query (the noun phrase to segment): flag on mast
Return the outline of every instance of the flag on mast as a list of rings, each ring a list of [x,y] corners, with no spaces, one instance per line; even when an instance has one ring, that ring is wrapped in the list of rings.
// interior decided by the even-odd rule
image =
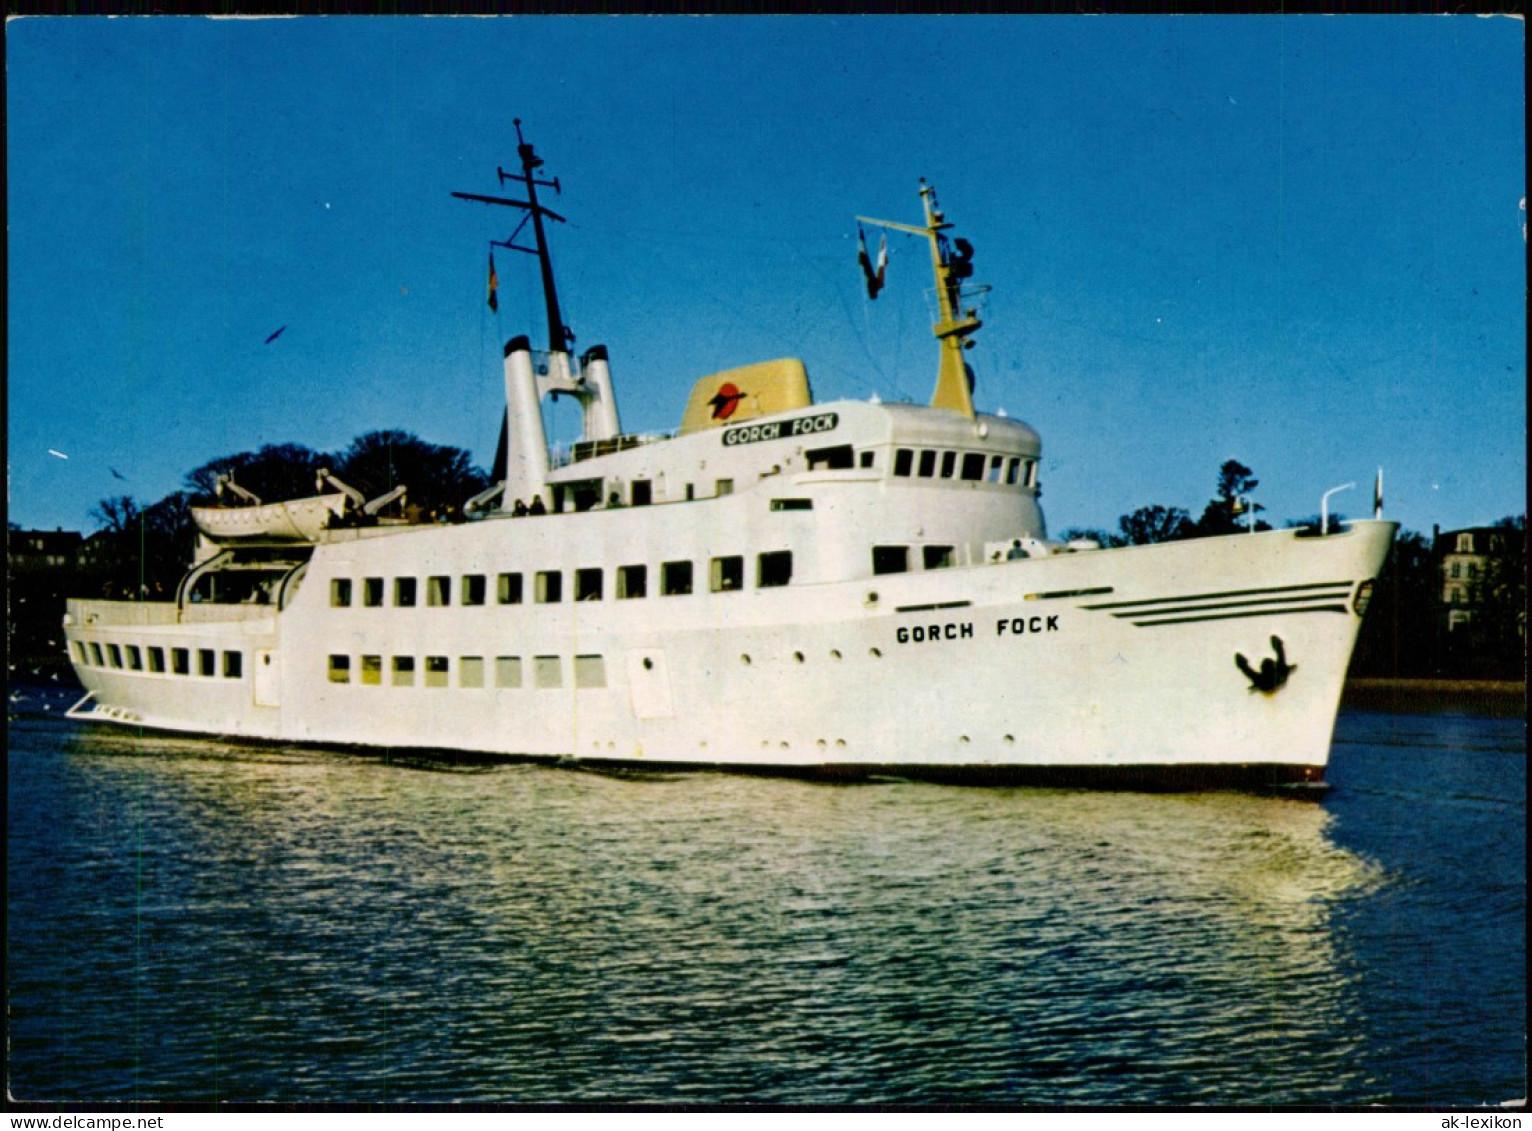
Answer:
[[[864,231],[859,227],[858,233],[859,239],[858,261],[864,275],[869,299],[875,299],[886,282],[887,248],[886,234],[881,238],[876,269],[866,248]]]
[[[489,254],[487,303],[491,310],[498,312],[498,300],[497,295],[498,281],[493,258],[492,250]]]

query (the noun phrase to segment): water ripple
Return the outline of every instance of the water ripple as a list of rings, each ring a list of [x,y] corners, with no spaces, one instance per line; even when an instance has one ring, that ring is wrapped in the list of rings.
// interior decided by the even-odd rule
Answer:
[[[1391,962],[1415,961],[1412,938],[1384,932],[1371,908],[1452,897],[1396,851],[1386,821],[1365,845],[1350,835],[1378,799],[1407,796],[1387,772],[1363,780],[1335,807],[1231,794],[1153,796],[1022,789],[966,790],[899,782],[843,787],[709,775],[597,775],[531,766],[434,765],[303,750],[72,731],[26,720],[12,727],[10,832],[12,1087],[18,1098],[420,1101],[724,1101],[789,1103],[1290,1104],[1382,1102],[1398,1095],[1397,1078],[1379,1058],[1427,1058],[1381,1001]],[[1524,908],[1524,877],[1490,876],[1472,892],[1484,921],[1508,926]],[[1433,1029],[1436,1039],[1470,1041],[1472,1026],[1458,1017]],[[1472,1072],[1455,1066],[1441,1086],[1472,1092]],[[1466,786],[1494,809],[1501,795],[1483,781]],[[1375,736],[1353,734],[1348,752],[1376,750]],[[1498,732],[1478,744],[1487,758],[1505,744]],[[1487,1000],[1515,1006],[1505,980]],[[1410,751],[1443,748],[1424,733]]]

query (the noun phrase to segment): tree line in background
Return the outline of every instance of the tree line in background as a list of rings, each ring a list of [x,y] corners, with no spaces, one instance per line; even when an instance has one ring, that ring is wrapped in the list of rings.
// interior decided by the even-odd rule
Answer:
[[[405,431],[387,430],[365,433],[340,452],[321,453],[300,444],[277,444],[208,461],[185,476],[185,488],[144,507],[128,495],[103,499],[91,513],[101,529],[90,539],[89,567],[69,582],[88,585],[74,594],[164,598],[173,592],[191,557],[195,536],[190,507],[215,503],[218,475],[232,472],[241,487],[271,502],[315,494],[318,472],[324,467],[371,499],[404,483],[411,503],[426,513],[456,509],[488,485],[488,477],[463,449],[429,443]],[[1401,530],[1376,586],[1351,667],[1353,676],[1523,679],[1525,675],[1526,532],[1524,515],[1501,519],[1494,527],[1505,530],[1504,551],[1489,558],[1483,572],[1468,584],[1472,621],[1448,632],[1440,563],[1428,536]],[[1105,547],[1154,543],[1245,532],[1254,514],[1257,531],[1273,528],[1258,516],[1264,508],[1252,498],[1259,482],[1249,467],[1230,459],[1220,467],[1214,494],[1196,519],[1184,508],[1156,504],[1143,507],[1119,518],[1117,533],[1076,527],[1062,532],[1063,540],[1090,539]],[[37,631],[57,635],[58,617],[37,619],[49,601],[37,601],[29,613]],[[12,648],[27,633],[12,606]],[[1318,527],[1317,515],[1286,525]]]

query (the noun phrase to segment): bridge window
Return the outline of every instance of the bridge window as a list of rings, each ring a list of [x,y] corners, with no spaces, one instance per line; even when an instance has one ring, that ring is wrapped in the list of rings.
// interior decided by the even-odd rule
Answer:
[[[499,573],[497,581],[497,600],[499,604],[520,604],[523,600],[523,581],[521,572]]]
[[[732,478],[721,478],[716,481],[716,489],[715,494],[719,497],[727,496],[733,494],[733,482]]]
[[[395,579],[395,597],[394,604],[398,607],[410,607],[416,605],[416,579],[412,577],[403,577]]]
[[[893,469],[893,474],[897,477],[909,477],[912,471],[914,455],[911,449],[900,448],[896,450]]]
[[[620,566],[617,573],[617,599],[632,599],[646,597],[647,569],[644,564]]]
[[[108,650],[111,666],[120,669],[124,666],[120,648],[117,644],[113,643],[108,645]]]
[[[859,453],[859,464],[862,469],[870,469],[875,467],[875,452],[871,450],[866,450]]]
[[[599,568],[585,568],[575,570],[575,591],[574,596],[576,601],[602,600],[603,590],[603,571]]]
[[[101,647],[99,643],[93,642],[90,645],[94,666],[101,667],[107,666]]]
[[[907,546],[873,546],[872,551],[873,574],[878,575],[908,572],[909,567],[909,550]]]
[[[486,588],[486,580],[484,575],[471,574],[463,576],[461,582],[461,603],[466,606],[478,606],[485,604]]]
[[[212,677],[216,675],[216,654],[214,649],[199,649],[199,674],[206,677]]]
[[[792,574],[792,551],[775,551],[760,554],[758,558],[758,578],[757,585],[761,588],[785,586],[789,584]]]
[[[805,452],[809,471],[821,469],[832,470],[852,470],[855,465],[855,454],[851,445],[845,444]]]
[[[937,457],[938,453],[934,450],[927,449],[920,451],[918,467],[918,476],[924,478],[932,478],[935,474]]]
[[[142,653],[139,646],[129,645],[126,648],[128,665],[131,670],[138,671],[143,670]]]
[[[165,656],[163,648],[159,646],[149,646],[148,651],[149,669],[150,673],[163,673],[165,669]]]
[[[336,578],[331,581],[331,607],[349,607],[352,602],[352,581],[347,578]]]
[[[392,663],[392,685],[397,686],[413,686],[415,682],[415,661],[413,656],[394,656]]]
[[[427,578],[427,605],[435,607],[450,605],[450,578],[446,576],[434,575]]]
[[[644,506],[652,503],[652,481],[644,479],[633,480],[630,489],[631,506]]]
[[[328,676],[329,682],[342,684],[350,682],[350,655],[338,654],[331,654],[328,659]]]
[[[189,650],[185,648],[173,648],[171,653],[172,665],[172,670],[175,675],[190,675],[190,669]]]
[[[692,593],[693,581],[693,570],[691,561],[665,562],[662,567],[662,595],[686,595]]]
[[[369,577],[363,579],[363,606],[368,607],[382,607],[384,603],[384,580],[379,577]]]
[[[242,677],[242,652],[233,650],[225,650],[223,654],[223,674],[225,678],[238,679]]]
[[[942,455],[941,478],[948,479],[953,477],[955,470],[957,453],[954,451],[944,451]]]
[[[1036,488],[1038,480],[1036,461],[1028,460],[1025,464],[1025,477],[1026,485],[1030,488]]]
[[[79,665],[88,665],[90,661],[84,643],[76,640],[72,645],[76,660]]]
[[[964,454],[961,473],[961,479],[968,481],[979,481],[983,479],[985,462],[985,457],[982,453],[970,452]]]
[[[1018,484],[1020,465],[1021,462],[1019,457],[1011,457],[1008,463],[1005,481],[1007,485],[1014,485]]]
[[[360,660],[360,682],[364,685],[379,686],[382,682],[382,657],[378,655],[361,655]]]
[[[923,547],[923,567],[927,570],[932,570],[952,567],[954,563],[954,547],[948,546],[927,545]]]
[[[993,484],[999,484],[1001,481],[1001,475],[1004,462],[1004,457],[1000,455],[993,455],[990,460],[988,477],[988,481]]]
[[[446,687],[448,680],[448,656],[426,656],[424,687]]]
[[[459,686],[466,688],[482,688],[484,684],[484,661],[482,657],[476,656],[464,656],[459,658]]]
[[[711,564],[710,584],[713,592],[742,590],[744,583],[743,560],[741,555],[713,558]]]
[[[561,571],[539,571],[536,576],[536,602],[541,603],[559,603],[562,598],[562,576]]]

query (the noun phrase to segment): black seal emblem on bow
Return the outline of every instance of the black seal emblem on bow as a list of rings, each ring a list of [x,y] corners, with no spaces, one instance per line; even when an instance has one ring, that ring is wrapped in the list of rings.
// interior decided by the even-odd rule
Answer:
[[[1280,689],[1297,666],[1289,663],[1286,659],[1283,642],[1280,637],[1273,635],[1270,640],[1275,656],[1261,659],[1259,669],[1254,668],[1243,654],[1237,652],[1234,657],[1236,666],[1251,682],[1250,690],[1270,694]]]

